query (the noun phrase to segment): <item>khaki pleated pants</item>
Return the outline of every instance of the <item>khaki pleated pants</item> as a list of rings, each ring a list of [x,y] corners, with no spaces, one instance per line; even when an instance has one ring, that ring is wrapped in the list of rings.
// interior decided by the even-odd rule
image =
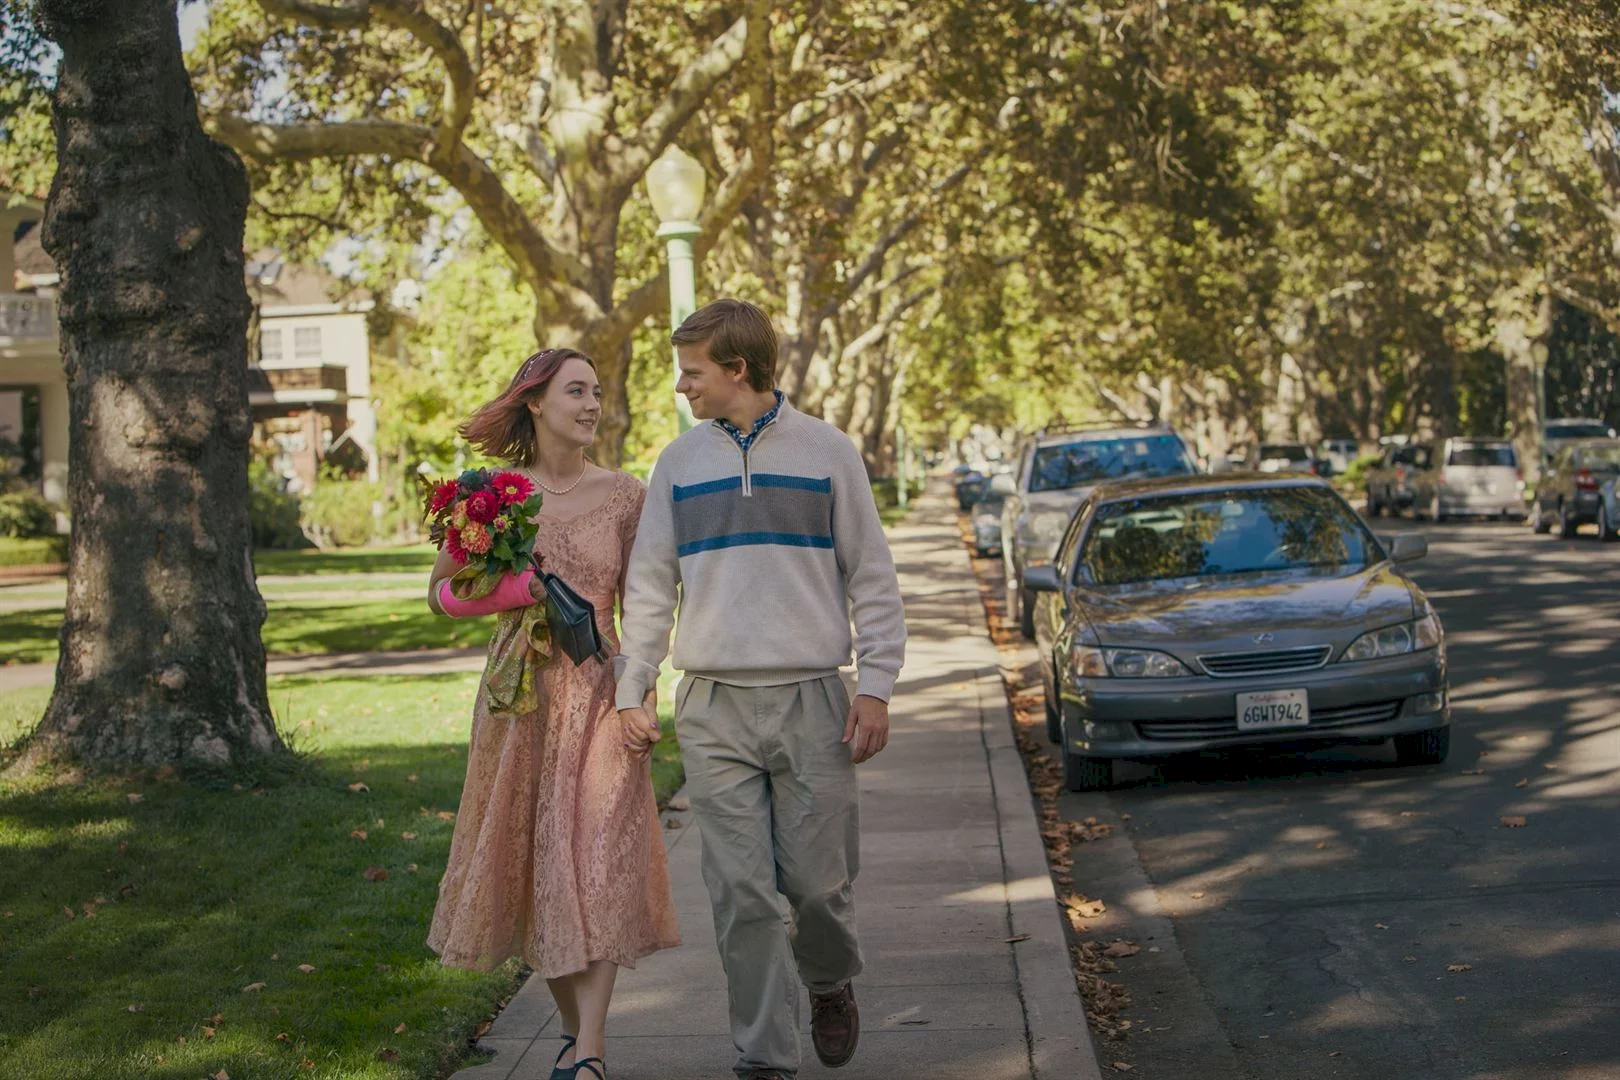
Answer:
[[[855,926],[852,887],[859,861],[859,814],[856,779],[849,746],[841,741],[849,707],[848,693],[838,675],[781,685],[746,688],[688,676],[678,689],[676,723],[692,809],[702,839],[702,871],[711,897],[717,943],[727,977],[731,1031],[740,1056],[734,1068],[740,1076],[766,1068],[794,1076],[800,1063],[801,981],[813,990],[833,990],[860,972],[862,963]]]

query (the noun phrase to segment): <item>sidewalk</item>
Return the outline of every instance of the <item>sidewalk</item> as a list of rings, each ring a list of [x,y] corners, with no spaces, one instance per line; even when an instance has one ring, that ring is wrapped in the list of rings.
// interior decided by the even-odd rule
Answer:
[[[944,485],[936,483],[891,536],[909,617],[908,660],[893,701],[890,747],[860,769],[864,856],[855,894],[867,970],[856,982],[864,1032],[855,1061],[837,1072],[821,1067],[805,1033],[802,1078],[846,1077],[852,1080],[1094,1080],[1100,1077],[1070,965],[1029,789],[1013,740],[994,650],[985,635],[982,609]],[[728,1031],[725,981],[715,948],[709,903],[699,870],[700,839],[687,812],[665,815],[680,827],[666,830],[672,880],[685,944],[620,974],[609,1023],[608,1062],[611,1080],[729,1080],[735,1055]],[[546,1080],[559,1045],[554,1007],[542,979],[530,978],[479,1043],[496,1056],[492,1062],[456,1073],[455,1080]]]

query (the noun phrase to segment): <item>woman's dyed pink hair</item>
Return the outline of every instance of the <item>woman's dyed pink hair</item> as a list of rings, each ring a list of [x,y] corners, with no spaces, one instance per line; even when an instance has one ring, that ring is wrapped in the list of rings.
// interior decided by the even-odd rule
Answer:
[[[570,359],[580,359],[596,370],[595,362],[575,349],[544,349],[529,356],[518,369],[507,389],[500,395],[480,408],[462,424],[459,432],[467,442],[486,456],[498,458],[523,467],[534,466],[538,453],[532,418],[527,406],[536,397],[543,394],[563,364]]]

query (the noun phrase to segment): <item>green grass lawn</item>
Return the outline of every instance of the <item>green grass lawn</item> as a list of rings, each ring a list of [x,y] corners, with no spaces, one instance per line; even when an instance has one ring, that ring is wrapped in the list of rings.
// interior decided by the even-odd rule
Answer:
[[[450,620],[433,614],[426,606],[425,585],[419,597],[381,601],[271,600],[261,638],[271,654],[409,650],[485,644],[493,619]],[[57,653],[57,637],[63,615],[60,608],[0,613],[0,664],[53,661]]]
[[[287,551],[283,550],[259,549],[254,552],[254,564],[258,575],[311,575],[389,572],[421,574],[425,588],[426,576],[436,558],[436,551],[430,543],[409,546]]]
[[[275,1077],[435,1077],[450,1072],[477,1026],[517,984],[514,967],[483,975],[443,968],[424,944],[459,797],[476,675],[272,679],[270,693],[280,724],[313,763],[306,779],[270,789],[204,791],[178,783],[98,781],[74,786],[0,785],[0,1044],[0,1076],[66,1080],[192,1080],[224,1070],[235,1080]],[[0,743],[9,743],[35,722],[50,693],[41,688],[0,693]],[[661,802],[682,782],[678,750],[672,737],[660,743],[653,774]],[[367,880],[370,867],[387,871],[386,880]],[[668,723],[671,696],[663,694],[660,711]]]

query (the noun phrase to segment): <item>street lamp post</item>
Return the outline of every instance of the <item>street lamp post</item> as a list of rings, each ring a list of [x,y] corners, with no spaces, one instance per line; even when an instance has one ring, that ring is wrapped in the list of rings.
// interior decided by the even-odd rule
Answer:
[[[647,170],[646,181],[649,196],[660,222],[657,235],[666,241],[672,333],[696,308],[694,239],[702,233],[697,221],[705,193],[706,175],[701,164],[672,143]],[[684,432],[692,427],[694,422],[688,403],[677,393],[675,399],[678,430]],[[679,379],[678,352],[674,355],[675,379]]]

